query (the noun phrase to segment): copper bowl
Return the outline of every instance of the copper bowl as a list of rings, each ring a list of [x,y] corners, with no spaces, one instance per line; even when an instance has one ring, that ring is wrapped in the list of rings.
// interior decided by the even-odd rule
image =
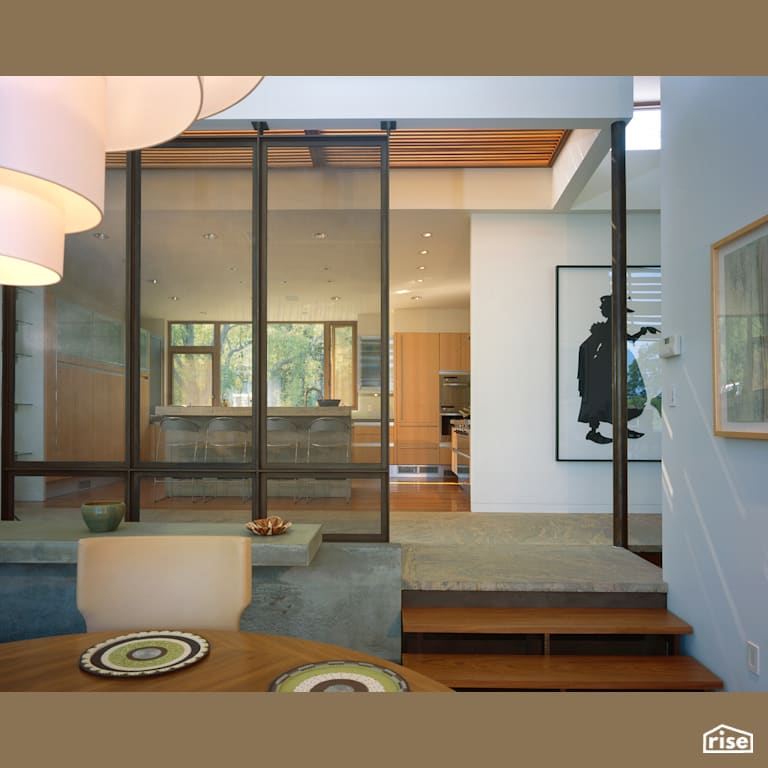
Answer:
[[[278,535],[286,532],[292,523],[277,516],[269,516],[269,517],[248,522],[245,527],[253,534],[265,536]]]

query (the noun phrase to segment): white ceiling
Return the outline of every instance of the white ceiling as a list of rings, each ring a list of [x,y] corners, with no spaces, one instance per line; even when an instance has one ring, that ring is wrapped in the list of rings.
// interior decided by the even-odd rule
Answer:
[[[163,203],[148,195],[142,215],[142,317],[189,320],[210,319],[239,320],[251,318],[250,254],[251,250],[251,218],[246,206],[235,200],[211,206],[204,190],[192,189],[192,199],[182,202],[167,194]],[[347,210],[281,210],[269,215],[269,316],[271,320],[306,319],[324,320],[345,319],[379,311],[378,278],[380,271],[377,213],[363,207]],[[422,210],[392,210],[389,216],[390,308],[399,312],[415,308],[469,309],[470,211],[434,210],[427,206]],[[115,212],[107,213],[100,229],[108,234],[107,239],[97,239],[92,231],[68,236],[64,287],[68,292],[101,295],[105,309],[122,299],[124,288],[120,273],[105,281],[104,263],[119,263],[123,239],[122,199],[108,191],[107,200],[115,199]],[[629,153],[627,159],[628,208],[658,209],[658,152]],[[606,159],[576,198],[572,211],[610,210],[610,167]],[[659,101],[659,77],[636,77],[635,102]],[[318,231],[328,234],[322,241],[313,237]],[[202,236],[211,231],[218,236],[210,241]],[[421,235],[428,231],[433,235],[428,240]],[[395,291],[410,291],[399,296]]]

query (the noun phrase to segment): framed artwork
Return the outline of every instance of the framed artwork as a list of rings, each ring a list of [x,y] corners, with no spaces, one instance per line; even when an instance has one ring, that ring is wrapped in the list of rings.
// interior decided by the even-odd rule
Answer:
[[[556,271],[556,456],[557,461],[611,461],[613,453],[611,374],[612,357],[610,320],[611,312],[612,269],[604,266],[557,266]],[[659,266],[628,266],[627,271],[627,339],[628,461],[659,461],[661,457],[662,397],[660,346],[661,342],[661,270]]]
[[[722,437],[768,439],[768,214],[760,219],[729,235],[711,246],[712,262],[714,434]]]

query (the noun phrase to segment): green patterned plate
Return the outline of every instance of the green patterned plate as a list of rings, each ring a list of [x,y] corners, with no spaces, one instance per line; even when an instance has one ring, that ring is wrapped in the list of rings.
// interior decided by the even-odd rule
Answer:
[[[132,633],[105,640],[89,648],[81,655],[80,666],[84,671],[98,675],[113,677],[137,677],[153,675],[174,671],[195,663],[205,657],[209,651],[209,643],[200,636],[185,632],[164,630],[155,630]]]
[[[407,681],[392,670],[366,662],[356,661],[333,660],[299,666],[284,673],[274,680],[268,690],[276,692],[403,692],[410,690]]]

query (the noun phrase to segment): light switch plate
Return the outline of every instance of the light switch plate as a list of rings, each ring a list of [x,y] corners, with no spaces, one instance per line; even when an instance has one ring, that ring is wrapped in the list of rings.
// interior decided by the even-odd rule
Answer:
[[[682,353],[682,339],[680,335],[671,335],[662,338],[659,352],[660,356],[666,358],[678,356]]]
[[[748,670],[756,675],[759,675],[759,646],[755,643],[747,640],[747,664]]]

